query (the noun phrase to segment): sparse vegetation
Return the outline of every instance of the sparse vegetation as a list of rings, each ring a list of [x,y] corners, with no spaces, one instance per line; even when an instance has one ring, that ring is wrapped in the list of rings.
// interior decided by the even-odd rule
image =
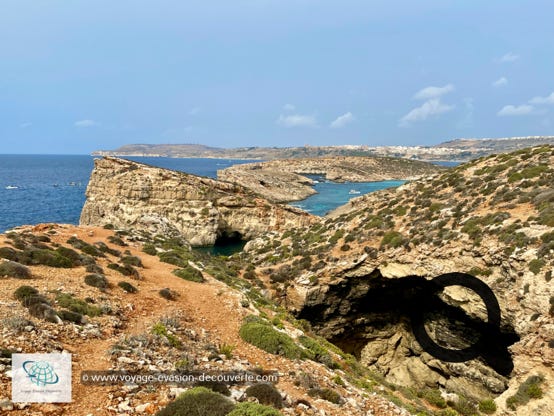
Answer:
[[[232,401],[220,394],[203,387],[195,387],[180,395],[178,398],[156,414],[158,416],[226,416],[234,409],[234,405]]]
[[[194,282],[203,283],[204,279],[201,272],[195,268],[187,264],[184,268],[173,270],[173,274],[185,280]]]
[[[102,314],[102,310],[98,307],[89,304],[83,300],[78,299],[67,293],[59,293],[56,297],[56,301],[58,305],[69,310],[83,315],[87,315],[91,317],[95,317]]]
[[[254,397],[258,399],[259,403],[266,405],[270,405],[278,409],[283,408],[283,399],[280,393],[272,384],[264,383],[260,383],[251,386],[246,389],[245,394],[248,397]]]
[[[101,289],[105,289],[109,287],[109,284],[105,276],[98,274],[90,274],[85,276],[84,281],[87,285]]]
[[[227,416],[282,416],[282,413],[278,412],[275,408],[255,403],[249,402],[245,402],[243,403],[239,403]]]
[[[520,385],[516,394],[510,397],[506,400],[506,404],[508,408],[512,410],[516,410],[518,406],[527,404],[531,399],[537,399],[543,397],[543,392],[541,386],[544,381],[544,377],[541,375],[533,375],[535,376],[530,376]]]
[[[251,322],[246,319],[240,329],[239,334],[243,340],[269,353],[277,355],[282,355],[288,358],[292,359],[304,357],[302,349],[296,345],[292,339],[287,335],[274,329],[270,324],[260,320],[256,322]]]
[[[5,261],[0,263],[0,277],[12,277],[20,279],[31,279],[31,274],[29,268],[19,263],[12,261]]]
[[[138,292],[138,289],[130,283],[129,283],[125,281],[120,281],[118,284],[118,286],[126,292],[129,293],[133,293],[133,294]]]

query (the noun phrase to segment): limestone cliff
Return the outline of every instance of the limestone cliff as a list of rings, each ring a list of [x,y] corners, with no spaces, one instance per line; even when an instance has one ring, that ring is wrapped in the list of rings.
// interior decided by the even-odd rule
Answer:
[[[396,158],[372,157],[341,157],[334,157],[287,159],[264,162],[237,165],[218,171],[218,179],[241,184],[271,200],[280,202],[301,200],[315,193],[312,180],[302,175],[319,175],[330,181],[339,182],[363,182],[413,179],[438,172],[442,168],[428,163]]]
[[[478,160],[392,190],[381,191],[354,199],[333,213],[322,223],[287,232],[278,237],[253,240],[246,248],[259,273],[273,283],[277,295],[287,307],[299,317],[310,321],[317,332],[360,358],[362,362],[394,383],[409,386],[434,386],[476,398],[498,396],[499,414],[507,414],[506,401],[528,377],[540,374],[546,378],[545,386],[554,386],[554,289],[551,281],[554,265],[554,146],[543,146]],[[449,286],[435,297],[430,280],[439,275],[454,272],[467,273],[486,283],[498,300],[501,314],[500,325],[494,329],[482,300],[472,291],[457,285]],[[436,344],[455,351],[477,343],[478,357],[457,362],[439,359],[423,348],[414,335],[414,319],[425,309],[425,329]],[[543,400],[532,401],[516,414],[548,415],[554,404],[554,391],[546,387]]]
[[[80,223],[84,225],[100,225],[111,224],[119,228],[144,229],[155,233],[183,235],[192,245],[213,245],[217,239],[232,236],[250,239],[268,231],[282,231],[292,227],[304,226],[314,222],[314,217],[298,209],[272,203],[241,186],[211,179],[149,166],[135,162],[109,157],[95,160],[95,166],[86,192],[87,200],[81,214]]]

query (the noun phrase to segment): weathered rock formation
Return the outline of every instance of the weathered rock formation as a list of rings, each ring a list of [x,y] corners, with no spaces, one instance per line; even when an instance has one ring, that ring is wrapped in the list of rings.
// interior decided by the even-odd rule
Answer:
[[[406,184],[394,190],[386,190],[356,198],[330,215],[325,222],[270,238],[251,241],[247,248],[260,273],[267,273],[284,304],[299,317],[309,320],[317,332],[360,358],[362,362],[395,383],[408,386],[437,386],[475,398],[500,395],[503,404],[530,375],[542,374],[546,378],[545,387],[554,383],[554,288],[551,282],[554,266],[554,146],[543,146],[475,161],[432,177]],[[492,325],[484,303],[474,291],[455,284],[438,291],[430,282],[435,276],[456,272],[474,275],[491,289],[500,306],[500,324]],[[414,327],[422,320],[433,343],[456,352],[475,344],[478,356],[468,360],[450,361],[435,356],[436,352],[423,347],[414,334]],[[548,415],[554,401],[554,391],[546,387],[543,400],[534,402],[516,414]],[[274,267],[275,258],[280,258],[282,266]]]
[[[302,175],[317,175],[334,182],[365,182],[391,180],[402,180],[413,179],[438,172],[442,168],[428,163],[403,159],[374,157],[327,157],[323,158],[312,158],[290,159],[237,165],[218,171],[218,179],[241,184],[271,200],[281,202],[301,200],[315,193],[312,180]]]
[[[80,220],[81,225],[100,225],[111,224],[119,228],[144,229],[154,233],[183,235],[192,245],[213,245],[218,239],[233,238],[250,239],[269,231],[283,231],[292,227],[304,226],[313,222],[315,217],[292,207],[272,203],[239,185],[149,166],[135,162],[109,157],[95,160],[95,166],[86,192],[87,198]]]

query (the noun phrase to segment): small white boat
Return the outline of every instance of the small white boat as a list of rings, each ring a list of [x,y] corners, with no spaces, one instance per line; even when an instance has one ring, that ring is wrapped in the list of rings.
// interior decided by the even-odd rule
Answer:
[[[361,192],[357,190],[351,189],[349,192],[349,194],[353,195],[358,194],[362,193]]]
[[[18,187],[16,186],[9,185],[4,188],[8,190],[18,189]]]

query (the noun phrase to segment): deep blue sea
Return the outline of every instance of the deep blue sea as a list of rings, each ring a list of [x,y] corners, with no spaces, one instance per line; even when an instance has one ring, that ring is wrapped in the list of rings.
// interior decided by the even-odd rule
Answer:
[[[85,199],[85,191],[93,166],[93,157],[82,155],[0,155],[0,233],[19,225],[52,222],[77,224]],[[362,183],[347,183],[339,184],[325,181],[321,178],[315,178],[319,181],[314,188],[320,193],[293,204],[317,215],[321,215],[347,202],[350,198],[381,189],[400,185],[404,181],[393,181]],[[130,157],[129,159],[156,166],[214,178],[218,169],[223,169],[234,164],[250,162],[245,160],[215,159],[187,159],[144,157]]]

